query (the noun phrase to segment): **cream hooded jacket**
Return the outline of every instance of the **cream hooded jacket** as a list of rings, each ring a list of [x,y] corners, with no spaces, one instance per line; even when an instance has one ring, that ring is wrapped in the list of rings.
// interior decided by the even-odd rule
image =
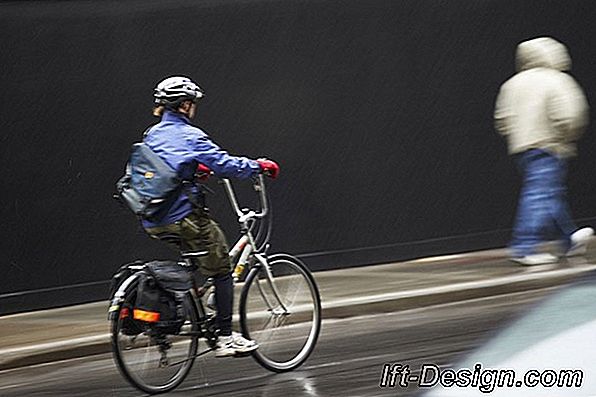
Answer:
[[[565,46],[551,38],[543,37],[520,43],[517,49],[516,60],[518,73],[502,85],[496,101],[494,118],[497,131],[507,138],[509,153],[513,154],[536,148],[545,150],[561,158],[571,157],[576,154],[576,141],[581,135],[588,121],[588,105],[582,90],[572,77],[566,73],[571,68],[571,61]]]

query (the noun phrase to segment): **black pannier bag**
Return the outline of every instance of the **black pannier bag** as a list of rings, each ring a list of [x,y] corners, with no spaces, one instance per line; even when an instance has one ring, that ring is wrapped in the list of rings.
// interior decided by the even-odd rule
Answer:
[[[133,309],[136,299],[136,290],[127,297],[126,301],[122,302],[118,312],[117,312],[121,320],[121,330],[126,335],[132,336],[137,335],[143,331],[143,324],[139,321],[133,319]],[[144,262],[140,261],[135,261],[121,266],[115,274],[113,275],[110,288],[110,298],[112,298],[122,283],[132,275],[142,269]]]
[[[134,319],[140,321],[153,324],[159,331],[169,334],[178,333],[185,320],[185,310],[183,304],[184,297],[192,287],[192,277],[189,271],[176,262],[170,261],[153,261],[147,263],[140,277],[134,311]]]
[[[121,266],[112,277],[109,295],[111,299],[115,293],[123,282],[130,276],[141,269],[145,262],[137,260],[133,262],[127,263]]]

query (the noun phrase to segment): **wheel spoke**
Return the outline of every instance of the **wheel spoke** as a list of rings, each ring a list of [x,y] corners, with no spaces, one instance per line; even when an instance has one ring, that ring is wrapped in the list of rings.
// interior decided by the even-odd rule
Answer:
[[[304,265],[298,259],[285,255],[271,256],[269,263],[270,274],[263,267],[253,269],[247,278],[241,297],[240,308],[241,327],[244,333],[258,342],[259,348],[252,354],[260,364],[273,371],[286,371],[296,368],[306,360],[314,348],[320,328],[320,298],[314,280]]]
[[[159,393],[172,390],[182,382],[190,370],[195,358],[198,345],[199,328],[197,312],[190,294],[186,295],[183,302],[186,315],[185,326],[190,325],[190,332],[186,330],[178,335],[164,333],[153,325],[139,322],[130,317],[135,299],[134,293],[136,289],[134,283],[130,289],[129,295],[125,295],[122,304],[127,310],[122,314],[118,313],[112,317],[112,344],[115,360],[121,372],[130,383],[138,389],[148,393]]]

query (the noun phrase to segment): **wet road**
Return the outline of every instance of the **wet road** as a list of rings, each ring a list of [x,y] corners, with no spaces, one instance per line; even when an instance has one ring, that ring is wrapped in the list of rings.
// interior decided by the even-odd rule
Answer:
[[[424,362],[448,366],[492,335],[497,330],[550,290],[510,294],[393,313],[342,319],[325,319],[317,348],[305,365],[294,372],[283,374],[273,374],[261,368],[251,358],[231,359],[199,358],[184,384],[168,395],[177,396],[300,396],[414,396],[418,391],[414,385],[406,389],[394,388],[379,388],[383,363],[400,363],[409,365],[414,374]],[[90,357],[0,372],[0,397],[27,396],[144,396],[127,384],[119,374],[109,354]]]

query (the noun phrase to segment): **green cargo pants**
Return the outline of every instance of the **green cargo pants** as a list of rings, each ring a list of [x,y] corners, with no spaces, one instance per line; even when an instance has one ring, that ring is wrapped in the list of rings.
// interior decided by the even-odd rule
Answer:
[[[199,258],[199,271],[206,277],[228,274],[232,270],[230,260],[228,254],[229,250],[224,233],[216,222],[209,216],[208,211],[201,209],[196,209],[185,218],[175,223],[162,226],[147,228],[145,230],[151,237],[159,239],[161,234],[171,234],[180,236],[181,247],[176,246],[176,249],[201,251],[202,250],[208,250],[208,255],[203,257]]]

